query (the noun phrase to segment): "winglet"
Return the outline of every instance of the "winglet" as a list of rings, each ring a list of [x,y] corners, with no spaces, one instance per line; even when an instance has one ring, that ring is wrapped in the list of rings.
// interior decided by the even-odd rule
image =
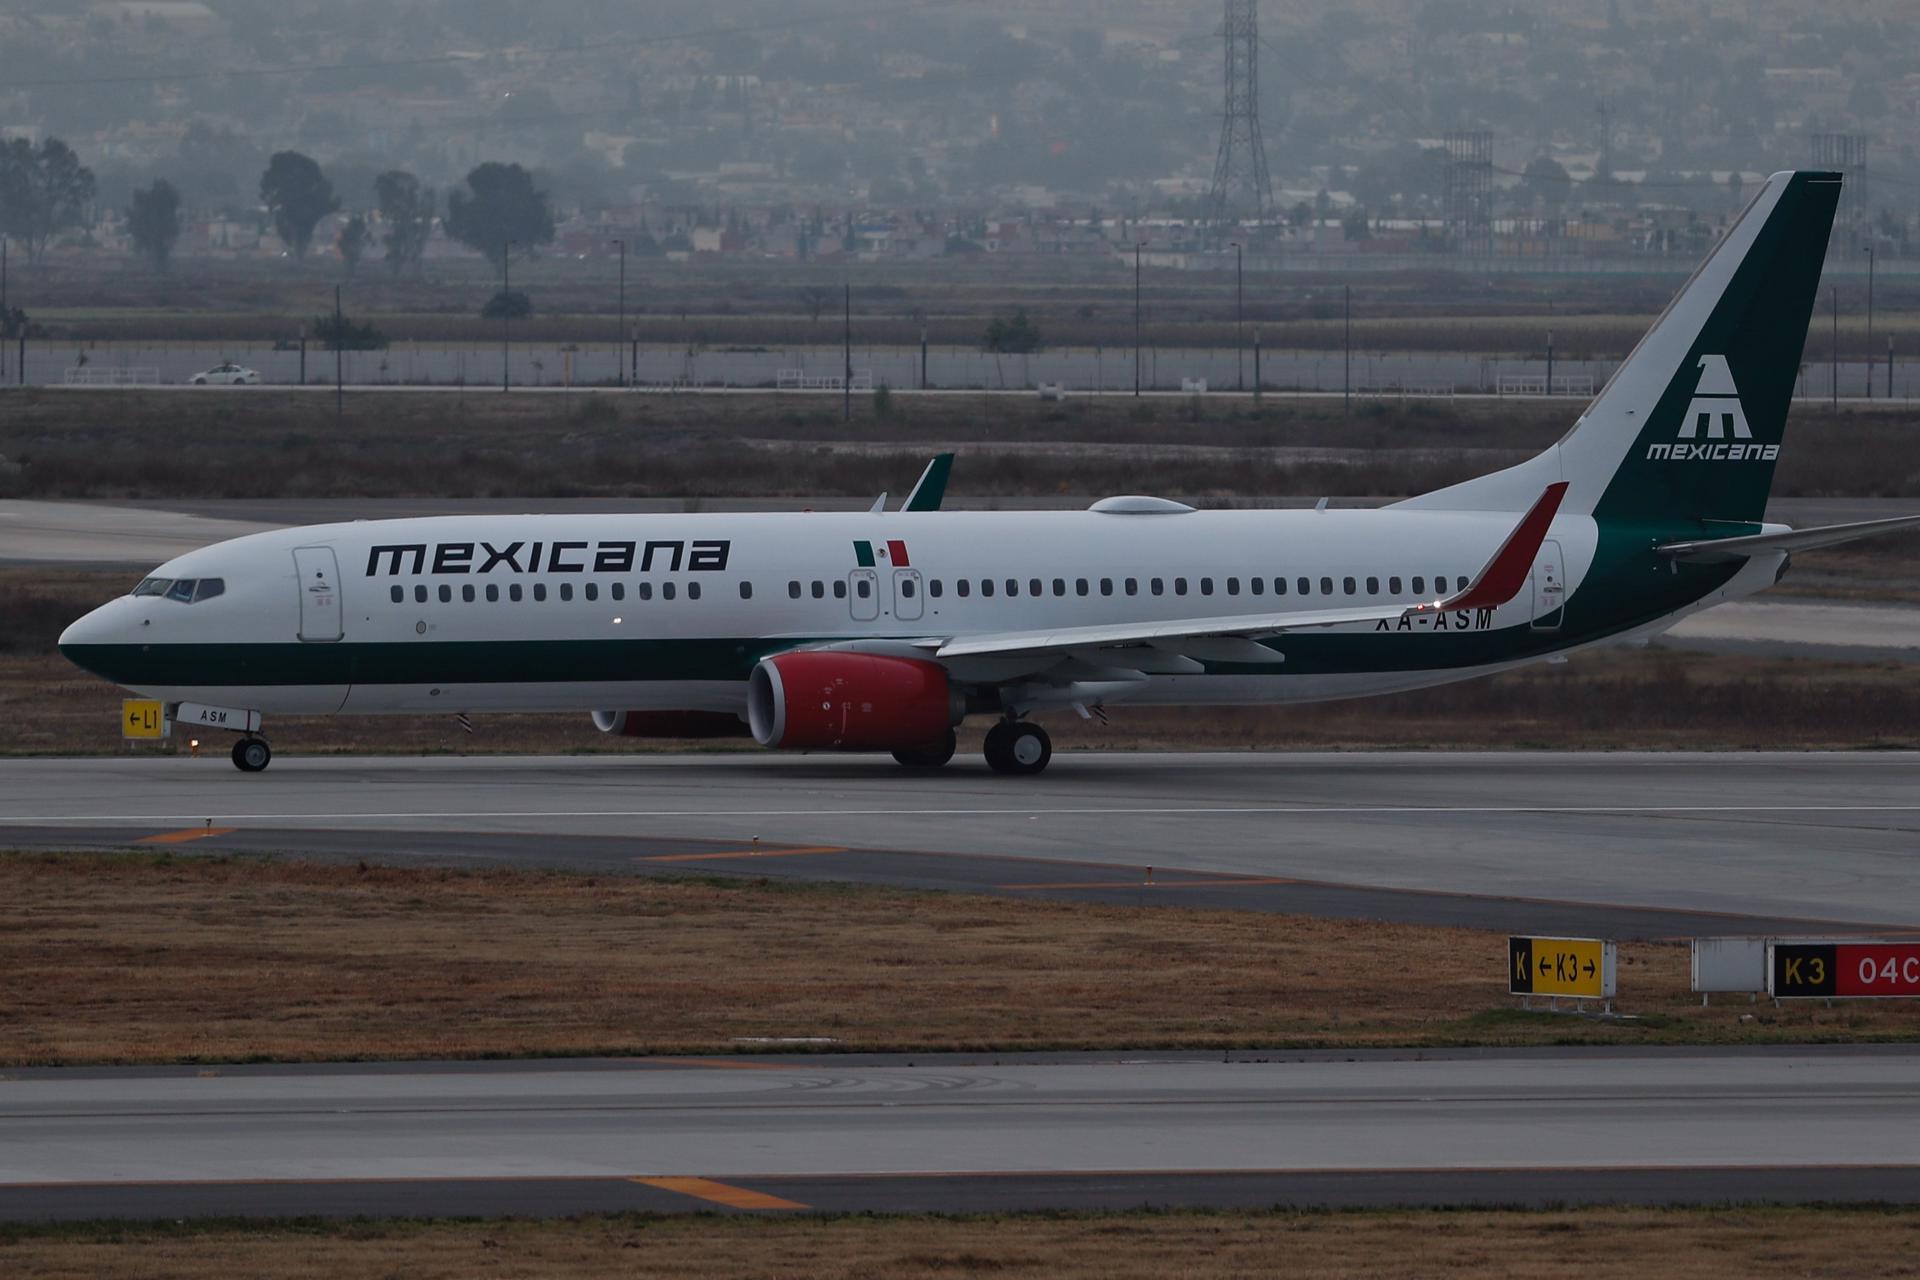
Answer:
[[[1545,538],[1569,485],[1564,481],[1550,484],[1467,588],[1450,598],[1431,605],[1418,606],[1409,612],[1443,611],[1500,607],[1515,597],[1527,580],[1533,561]]]
[[[940,508],[954,459],[954,453],[942,453],[933,457],[903,504],[901,511],[935,511]]]

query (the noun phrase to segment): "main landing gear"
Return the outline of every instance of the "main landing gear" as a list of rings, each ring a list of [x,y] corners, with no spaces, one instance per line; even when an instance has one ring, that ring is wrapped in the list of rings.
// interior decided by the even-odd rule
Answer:
[[[231,754],[234,765],[243,772],[256,773],[265,769],[273,757],[269,745],[264,739],[248,735],[242,737],[235,742]]]
[[[996,772],[1013,775],[1036,775],[1046,768],[1051,758],[1052,750],[1050,738],[1039,725],[1022,721],[1000,721],[986,733],[983,754],[988,765]]]
[[[909,768],[924,769],[938,768],[949,762],[955,753],[957,740],[955,732],[949,728],[942,739],[918,748],[895,750],[892,754],[898,763]]]

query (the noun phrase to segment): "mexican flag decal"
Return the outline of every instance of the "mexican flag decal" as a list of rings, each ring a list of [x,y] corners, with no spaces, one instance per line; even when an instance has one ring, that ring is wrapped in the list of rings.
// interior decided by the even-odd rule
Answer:
[[[894,568],[909,567],[908,551],[903,540],[889,540],[876,548],[874,543],[864,540],[855,540],[853,544],[858,566],[868,568],[876,567],[876,557],[887,559]]]

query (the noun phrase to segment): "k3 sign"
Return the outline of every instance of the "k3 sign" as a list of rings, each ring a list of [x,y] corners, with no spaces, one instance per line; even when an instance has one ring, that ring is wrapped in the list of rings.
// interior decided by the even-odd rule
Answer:
[[[1774,943],[1769,949],[1769,994],[1777,998],[1920,998],[1920,942],[1824,941],[1814,942]]]

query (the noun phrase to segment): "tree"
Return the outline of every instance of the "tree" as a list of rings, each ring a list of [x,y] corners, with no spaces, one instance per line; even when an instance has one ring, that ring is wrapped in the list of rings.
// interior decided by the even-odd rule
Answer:
[[[985,350],[997,354],[1025,354],[1042,350],[1041,333],[1021,308],[1010,320],[995,316],[990,322],[985,335]]]
[[[260,180],[259,196],[273,217],[276,231],[284,245],[297,257],[304,257],[309,249],[315,228],[320,219],[340,207],[330,183],[314,160],[298,152],[283,151],[272,154]]]
[[[521,290],[498,292],[489,299],[480,313],[483,318],[492,320],[503,319],[521,319],[531,316],[533,308],[529,296]]]
[[[554,221],[545,193],[535,189],[531,176],[520,165],[488,162],[475,167],[466,177],[467,191],[455,190],[449,194],[444,228],[451,237],[487,256],[497,269],[504,270],[508,241],[528,248],[553,241],[555,234]]]
[[[356,213],[343,225],[336,239],[336,246],[346,266],[347,273],[350,277],[356,270],[371,239],[366,218]]]
[[[1572,185],[1570,175],[1562,165],[1550,157],[1540,156],[1528,162],[1523,173],[1523,183],[1538,203],[1548,209],[1558,211],[1571,195]]]
[[[180,199],[177,190],[166,179],[157,179],[147,188],[134,190],[127,214],[130,234],[136,252],[151,261],[156,270],[165,271],[181,231],[179,211]]]
[[[79,224],[94,193],[94,175],[59,138],[48,138],[37,148],[22,138],[0,145],[0,231],[21,242],[31,259],[37,257],[60,230]]]
[[[376,203],[386,230],[383,238],[389,270],[396,276],[409,268],[418,269],[433,227],[436,193],[432,187],[422,185],[416,176],[406,171],[391,170],[381,173],[375,180]]]

